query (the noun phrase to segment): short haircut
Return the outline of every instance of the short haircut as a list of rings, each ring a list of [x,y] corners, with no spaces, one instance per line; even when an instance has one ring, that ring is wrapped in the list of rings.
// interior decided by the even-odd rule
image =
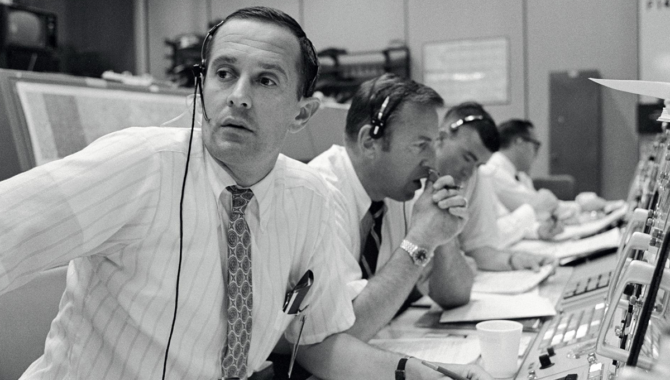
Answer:
[[[389,103],[395,103],[385,119],[387,124],[396,119],[405,104],[409,103],[427,106],[441,107],[444,103],[440,95],[432,88],[409,79],[402,78],[393,74],[387,73],[364,82],[356,90],[347,114],[345,130],[346,139],[353,142],[357,140],[360,129],[366,124],[370,124],[374,113],[379,112],[386,97],[390,99]],[[389,127],[385,127],[382,136],[383,148],[387,150],[390,144],[391,131]]]
[[[286,29],[297,38],[300,46],[301,58],[297,68],[299,76],[298,91],[298,97],[302,96],[307,97],[313,94],[319,69],[319,62],[313,44],[307,37],[304,31],[295,19],[289,15],[279,10],[272,8],[260,6],[254,6],[240,9],[230,14],[222,21],[210,29],[202,47],[203,70],[206,71],[209,60],[210,50],[209,46],[219,28],[230,20],[237,19],[247,19],[256,20],[273,24]]]
[[[500,137],[495,122],[488,112],[484,109],[482,105],[476,102],[469,101],[454,106],[448,110],[444,117],[441,129],[446,131],[450,134],[456,134],[463,125],[474,128],[477,132],[484,146],[491,152],[495,152],[499,150],[500,146]],[[448,120],[456,120],[459,122],[452,122],[451,125],[443,125]]]
[[[508,148],[517,137],[530,138],[530,130],[534,128],[534,126],[530,121],[521,119],[511,119],[504,122],[498,127],[499,135],[500,133],[501,148]]]

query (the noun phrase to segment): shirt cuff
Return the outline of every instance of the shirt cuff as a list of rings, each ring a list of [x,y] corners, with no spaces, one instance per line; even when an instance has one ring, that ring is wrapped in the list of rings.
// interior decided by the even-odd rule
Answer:
[[[353,301],[362,291],[365,287],[367,285],[368,281],[367,279],[360,279],[358,280],[350,281],[347,285],[347,291],[349,298]]]

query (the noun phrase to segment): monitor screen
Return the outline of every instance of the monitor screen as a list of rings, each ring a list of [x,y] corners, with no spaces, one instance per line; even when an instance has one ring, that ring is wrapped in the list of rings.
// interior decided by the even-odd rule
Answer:
[[[42,49],[46,47],[45,29],[46,25],[43,15],[23,10],[14,9],[8,12],[7,17],[6,44],[9,45]]]
[[[57,15],[54,13],[30,7],[13,4],[0,4],[0,50],[9,49],[19,49],[33,51],[51,51],[57,47]]]

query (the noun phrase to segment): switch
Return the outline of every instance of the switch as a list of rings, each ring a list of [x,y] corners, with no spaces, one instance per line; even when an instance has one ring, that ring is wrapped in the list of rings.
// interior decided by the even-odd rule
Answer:
[[[545,369],[550,367],[554,365],[554,363],[552,363],[550,358],[548,354],[543,354],[539,356],[540,365],[541,363],[540,369]]]
[[[547,354],[551,357],[555,356],[555,351],[553,346],[551,346],[547,348]]]
[[[578,375],[576,374],[569,374],[563,379],[566,380],[576,380],[578,379]]]

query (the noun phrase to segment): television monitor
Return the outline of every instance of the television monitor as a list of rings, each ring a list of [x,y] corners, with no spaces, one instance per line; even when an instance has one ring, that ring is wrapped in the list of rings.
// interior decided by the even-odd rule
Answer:
[[[12,4],[0,4],[0,50],[23,49],[35,51],[53,51],[57,46],[57,17],[55,13],[41,10],[35,8]]]

